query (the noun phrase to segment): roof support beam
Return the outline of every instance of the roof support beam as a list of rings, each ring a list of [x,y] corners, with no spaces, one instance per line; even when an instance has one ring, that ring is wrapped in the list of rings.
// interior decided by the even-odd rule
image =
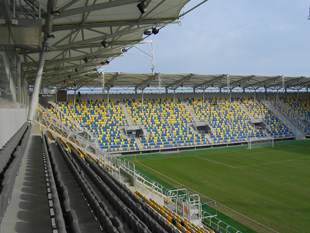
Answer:
[[[141,83],[135,86],[135,90],[136,89],[144,90],[152,81],[156,79],[157,76],[158,78],[159,73],[155,73],[155,74],[147,79]]]
[[[192,73],[188,75],[179,80],[178,80],[175,82],[166,86],[166,90],[169,89],[175,90],[182,85],[184,85],[182,84],[186,81],[189,81],[192,76],[194,76],[194,74]]]
[[[83,44],[87,44],[105,39],[117,36],[121,36],[127,34],[133,33],[135,32],[142,31],[145,29],[147,29],[147,27],[141,27],[139,28],[128,30],[125,29],[111,34],[103,35],[89,39],[70,43],[68,44],[57,46],[55,46],[55,49],[60,50],[62,50],[70,48],[74,46]]]
[[[215,77],[212,79],[204,82],[193,87],[196,89],[200,89],[204,90],[216,83],[216,81],[217,81],[223,77],[226,77],[226,74],[221,76]]]
[[[105,89],[108,90],[111,88],[114,82],[114,80],[115,82],[120,74],[120,72],[118,72],[106,83],[105,84]]]
[[[116,1],[111,1],[103,3],[86,6],[60,12],[60,15],[56,17],[59,18],[66,17],[78,14],[81,14],[89,12],[111,8],[121,6],[140,2],[140,0],[120,0]]]
[[[163,18],[164,19],[142,19],[141,21],[137,20],[127,20],[111,21],[107,21],[90,23],[86,23],[82,25],[55,25],[53,28],[53,32],[59,31],[68,30],[88,29],[98,28],[107,27],[123,26],[127,26],[142,25],[140,26],[147,25],[158,25],[163,24],[163,25],[182,22],[176,18],[167,19]],[[41,27],[44,28],[44,27],[45,26]]]

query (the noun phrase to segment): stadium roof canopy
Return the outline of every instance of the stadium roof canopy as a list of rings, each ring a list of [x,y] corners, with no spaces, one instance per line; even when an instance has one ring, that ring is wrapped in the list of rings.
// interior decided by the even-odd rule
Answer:
[[[54,87],[59,88],[70,85],[77,83],[81,84],[88,81],[94,77],[98,68],[108,64],[114,59],[124,55],[122,54],[136,44],[143,43],[144,40],[152,34],[157,34],[161,28],[169,24],[180,22],[180,17],[188,13],[195,8],[190,9],[186,12],[180,14],[183,7],[189,0],[93,0],[36,0],[41,4],[42,25],[43,39],[48,41],[47,53],[44,66],[42,84],[45,87]],[[34,85],[35,79],[39,64],[42,47],[39,43],[37,46],[19,46],[18,51],[23,60],[23,66],[27,76],[29,85]],[[196,7],[197,7],[208,0],[203,0]]]
[[[242,89],[255,91],[261,89],[273,90],[273,91],[285,88],[295,91],[307,88],[310,86],[310,77],[306,77],[302,76],[298,77],[274,76],[238,75],[221,74],[213,75],[209,75],[188,73],[184,74],[144,73],[130,73],[108,72],[103,73],[98,71],[97,74],[91,77],[83,82],[72,85],[72,83],[64,88],[71,89],[78,89],[84,86],[95,88],[103,88],[103,79],[104,81],[104,88],[107,90],[112,87],[117,88],[129,88],[133,90],[143,90],[149,87],[154,89],[163,88],[167,90],[175,90],[180,87],[187,88],[191,88],[197,90],[211,90],[215,88],[220,88],[226,90]]]
[[[43,70],[42,87],[50,89],[59,89],[76,90],[84,86],[92,88],[103,88],[103,76],[105,90],[114,87],[119,87],[137,90],[143,90],[148,87],[158,88],[159,86],[168,90],[175,90],[180,87],[191,88],[198,90],[208,90],[214,88],[220,88],[228,90],[235,90],[239,88],[246,90],[258,90],[262,88],[277,90],[285,88],[296,90],[307,88],[310,84],[310,77],[257,76],[253,75],[231,75],[223,74],[213,75],[193,74],[129,73],[100,73],[100,67],[107,65],[114,59],[121,56],[136,44],[143,43],[151,34],[155,34],[166,25],[180,22],[180,18],[208,0],[201,0],[199,4],[183,13],[179,13],[189,0],[103,0],[37,0],[41,7],[43,43],[47,41],[47,52]],[[18,52],[22,60],[23,67],[29,84],[33,87],[38,69],[42,47],[41,42],[36,46],[17,45]],[[29,38],[21,38],[21,40],[34,39],[28,32]],[[21,3],[30,1],[20,0]],[[4,0],[3,5],[8,2]],[[145,12],[144,7],[148,8]]]

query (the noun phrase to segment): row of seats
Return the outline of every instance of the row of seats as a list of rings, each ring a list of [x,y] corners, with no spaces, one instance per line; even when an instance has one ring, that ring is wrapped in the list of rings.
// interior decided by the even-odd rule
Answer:
[[[133,216],[135,221],[145,228],[147,232],[160,233],[162,232],[175,233],[179,232],[166,222],[161,216],[156,213],[147,205],[142,201],[136,197],[134,193],[121,183],[107,171],[103,168],[100,167],[85,156],[85,160],[94,173],[93,175],[93,179],[98,176],[107,186],[115,196],[119,198],[119,200],[115,200],[113,205],[116,210],[121,214],[123,219],[131,219],[127,216]],[[108,190],[107,194],[107,196],[109,192]]]
[[[98,139],[99,144],[102,150],[109,152],[131,150],[139,150],[135,140],[131,140],[123,137],[119,131],[119,126],[123,126],[127,124],[126,118],[121,108],[120,101],[116,100],[111,100],[109,104],[109,111],[108,108],[108,104],[106,100],[96,100],[94,101],[80,101],[76,106],[76,112],[74,113],[72,112],[73,106],[72,100],[67,103],[58,103],[58,107],[74,116],[78,123],[82,124],[94,137]]]
[[[303,98],[289,97],[281,97],[280,100],[282,101],[278,101],[277,104],[278,105],[286,104],[289,108],[285,107],[280,109],[285,111],[284,113],[286,117],[293,121],[296,126],[301,130],[302,130],[305,135],[310,135],[310,103],[307,98]]]
[[[56,159],[56,154],[59,153],[56,145],[48,143],[52,140],[52,136],[49,134],[44,136],[47,143],[49,157],[51,165],[53,175],[50,177],[54,177],[55,185],[56,183],[57,195],[54,190],[55,195],[54,200],[58,203],[57,198],[60,204],[61,208],[61,213],[56,204],[55,206],[55,213],[58,213],[56,218],[57,222],[56,223],[56,227],[59,232],[64,232],[81,233],[80,229],[78,225],[78,219],[75,210],[72,209],[70,203],[70,198],[68,192],[67,186],[63,182],[58,162]],[[63,230],[64,223],[66,231]],[[57,197],[58,194],[58,198]]]
[[[51,169],[47,163],[47,168],[53,172],[47,172],[50,178],[48,187],[50,187],[52,196],[56,193],[55,197],[50,197],[54,201],[53,209],[55,212],[55,227],[60,233],[65,226],[67,232],[83,232],[79,220],[79,216],[75,213],[82,212],[72,207],[71,200],[71,195],[77,196],[76,191],[74,195],[70,190],[73,181],[67,176],[73,176],[79,187],[79,191],[83,194],[85,200],[88,204],[90,210],[103,232],[114,233],[125,233],[129,232],[136,233],[148,233],[152,232],[157,233],[179,233],[177,232],[191,233],[214,232],[210,229],[206,230],[183,220],[181,221],[178,216],[169,212],[169,216],[173,216],[174,220],[167,218],[154,208],[154,201],[147,201],[129,189],[116,178],[103,166],[99,165],[87,155],[70,143],[65,143],[57,137],[54,144],[51,133],[44,136],[48,146],[47,153],[49,156],[46,161],[50,159]],[[59,159],[59,156],[63,158],[64,162],[68,165],[65,174],[62,170],[66,168]],[[70,186],[67,188],[66,183],[69,179]],[[108,200],[109,206],[107,204],[104,200]],[[97,232],[93,227],[92,232]],[[52,177],[54,177],[55,185],[54,185]],[[79,206],[83,205],[79,200]],[[112,213],[111,207],[116,213]],[[67,181],[62,180],[67,177]],[[84,216],[86,211],[82,211]]]
[[[54,177],[51,159],[49,158],[54,156],[51,151],[50,149],[50,152],[48,150],[47,136],[43,134],[42,133],[43,149],[43,157],[44,161],[45,173],[47,176],[46,183],[47,181],[47,192],[49,200],[49,203],[53,203],[50,207],[50,211],[52,219],[52,226],[53,230],[56,230],[60,233],[65,233],[66,231],[66,227],[61,208],[61,204],[58,196],[57,189]],[[56,169],[55,174],[59,175],[59,172],[57,168]],[[51,155],[49,157],[49,152]]]
[[[249,118],[247,115],[236,102],[232,101],[228,98],[207,98],[203,100],[199,98],[193,98],[191,99],[186,99],[186,102],[195,114],[198,120],[208,122],[213,128],[215,132],[211,132],[210,136],[215,143],[225,143],[242,141],[246,141],[250,138],[257,138],[264,137],[262,130],[252,128],[246,123]]]
[[[268,130],[267,128],[267,133],[271,136],[275,138],[279,138],[292,137],[295,135],[268,109],[260,100],[256,99],[243,97],[241,98],[236,98],[236,100],[240,102],[243,107],[254,117],[258,118],[262,118],[269,128]]]
[[[134,192],[136,193],[137,197],[149,204],[156,212],[161,214],[166,220],[177,227],[180,231],[185,233],[190,232],[197,232],[201,233],[206,232],[214,232],[213,230],[209,228],[205,229],[183,219],[180,216],[173,212],[168,208],[166,208],[162,206],[155,201],[151,199],[149,199],[144,196],[138,191]]]
[[[0,224],[2,220],[5,213],[10,202],[14,184],[20,168],[23,155],[26,148],[27,144],[30,134],[31,129],[31,125],[26,122],[12,137],[3,147],[0,151],[0,181],[1,185],[0,192]]]
[[[76,162],[68,153],[64,148],[64,144],[57,138],[57,142],[62,153],[64,158],[65,159],[81,190],[93,214],[97,219],[101,227],[105,232],[114,233],[121,232],[119,233],[124,233],[123,226],[121,222],[115,217],[109,218],[110,215],[108,210],[102,206],[104,205],[97,196],[93,189],[89,183],[84,177],[83,169],[85,168],[80,169]]]

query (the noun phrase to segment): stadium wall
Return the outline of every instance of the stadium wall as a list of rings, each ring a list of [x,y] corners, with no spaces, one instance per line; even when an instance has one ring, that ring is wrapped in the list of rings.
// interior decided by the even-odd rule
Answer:
[[[19,130],[22,125],[26,122],[28,113],[28,108],[0,108],[0,114],[1,118],[0,125],[0,130],[1,134],[0,135],[0,148],[2,148],[9,139]]]

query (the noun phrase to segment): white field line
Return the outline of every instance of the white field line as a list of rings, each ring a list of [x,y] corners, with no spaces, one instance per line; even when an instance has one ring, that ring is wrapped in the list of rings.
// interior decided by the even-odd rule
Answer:
[[[305,159],[310,159],[310,156],[306,157],[305,157],[294,159],[283,160],[271,162],[265,163],[256,164],[243,166],[235,167],[238,168],[243,168],[256,166],[265,165],[277,163],[292,161],[300,160]]]
[[[140,161],[136,161],[134,162],[138,163],[143,166],[149,169],[150,170],[154,171],[155,172],[164,177],[165,177],[170,180],[182,186],[184,186],[184,185],[180,183],[165,175],[151,168],[146,165],[143,165],[145,164],[138,162]]]
[[[274,232],[278,233],[278,232],[271,228],[257,221],[255,221],[255,220],[248,217],[232,209],[218,202],[217,203],[217,204],[221,205],[233,212],[234,212],[245,218],[250,220],[251,221],[255,222],[255,223],[260,225]],[[143,164],[138,161],[136,161],[136,162],[145,167],[164,177],[165,177],[170,180],[180,185],[180,186],[187,187],[182,184],[167,176],[151,168],[146,165]],[[197,192],[195,193],[199,194],[203,196],[203,195]],[[211,200],[213,199],[208,198]]]
[[[237,167],[231,166],[226,164],[215,161],[208,159],[204,158],[194,155],[190,156],[193,157],[208,161],[214,163],[218,164],[232,168],[239,168]]]

